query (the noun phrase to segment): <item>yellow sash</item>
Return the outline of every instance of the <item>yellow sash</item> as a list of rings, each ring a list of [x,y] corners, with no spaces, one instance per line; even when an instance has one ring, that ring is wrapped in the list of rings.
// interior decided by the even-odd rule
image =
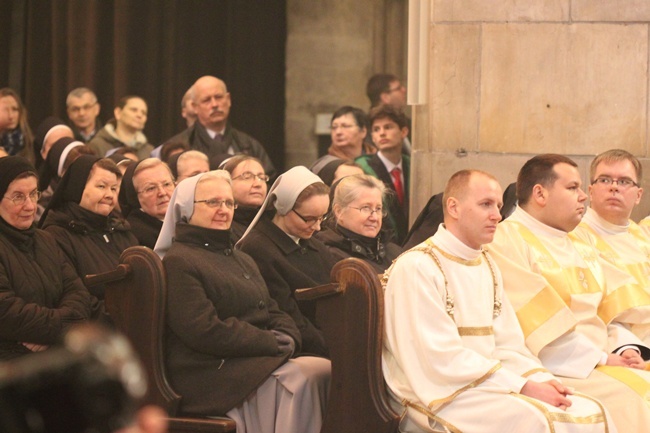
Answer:
[[[650,288],[650,279],[648,275],[650,245],[646,237],[637,225],[631,222],[630,227],[630,232],[638,243],[640,247],[646,254],[645,260],[637,263],[625,263],[618,252],[587,224],[581,222],[580,226],[587,230],[595,241],[595,245],[601,256],[619,269],[633,276],[639,284],[626,284],[610,292],[606,293],[599,307],[598,313],[600,318],[607,324],[624,311],[637,307],[650,305],[650,295],[646,288]]]
[[[650,399],[650,383],[634,373],[633,369],[613,366],[606,366],[597,366],[596,369],[602,373],[607,375],[623,383],[633,390],[636,393],[646,400]]]
[[[570,310],[571,300],[571,295],[603,292],[590,267],[584,268],[573,267],[567,268],[562,267],[548,251],[541,241],[526,227],[522,224],[514,221],[509,222],[515,225],[524,240],[536,253],[536,262],[542,275],[548,283],[542,290],[525,305],[516,312],[526,338],[527,337],[561,310],[566,308]],[[595,255],[592,250],[590,257],[588,249],[584,248],[584,244],[580,242],[574,242],[580,254],[587,262],[595,260]]]

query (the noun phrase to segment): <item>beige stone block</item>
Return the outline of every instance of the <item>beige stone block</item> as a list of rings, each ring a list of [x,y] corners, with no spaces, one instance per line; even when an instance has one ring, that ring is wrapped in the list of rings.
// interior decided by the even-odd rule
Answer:
[[[439,25],[433,27],[431,33],[430,79],[428,121],[431,125],[430,138],[427,142],[428,146],[419,148],[430,150],[454,150],[460,148],[477,149],[480,70],[480,25]]]
[[[498,1],[476,0],[433,0],[432,17],[434,22],[492,21],[507,21],[511,22],[526,21],[566,21],[569,16],[569,0],[502,0]]]
[[[622,147],[635,154],[644,154],[646,138],[647,70],[648,30],[646,25],[582,24],[569,25],[549,24],[524,25],[520,24],[490,24],[483,28],[482,43],[481,86],[479,142],[481,151],[534,153],[547,152],[592,155],[613,147]]]
[[[458,157],[455,153],[447,152],[426,152],[416,151],[412,163],[411,182],[413,186],[411,192],[411,223],[415,220],[432,195],[443,191],[449,178],[459,170],[470,169],[482,170],[491,174],[497,178],[503,190],[509,185],[516,181],[519,171],[526,161],[537,154],[527,154],[476,152],[468,152],[466,156]],[[589,171],[589,167],[592,157],[569,155],[578,165],[583,185],[583,190],[587,190]]]
[[[650,179],[648,175],[645,175],[641,183],[642,188],[644,189],[644,193],[642,197],[641,201],[634,209],[632,213],[632,219],[637,222],[644,218],[650,214]],[[650,159],[644,158],[640,158],[640,162],[641,162],[644,173],[650,173]]]
[[[618,21],[623,22],[628,21],[633,22],[650,21],[650,2],[647,0],[573,0],[571,8],[572,21]]]

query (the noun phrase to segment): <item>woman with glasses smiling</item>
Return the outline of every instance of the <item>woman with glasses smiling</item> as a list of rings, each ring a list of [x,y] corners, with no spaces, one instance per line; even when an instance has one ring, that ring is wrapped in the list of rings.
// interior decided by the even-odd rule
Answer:
[[[320,232],[315,236],[328,246],[330,252],[335,259],[340,260],[351,257],[359,258],[369,263],[379,273],[383,273],[401,252],[401,248],[393,243],[386,243],[383,239],[381,230],[383,217],[387,214],[383,204],[386,192],[385,184],[372,176],[362,174],[345,177],[333,185],[333,193],[331,217],[327,221],[327,229]]]
[[[51,235],[35,228],[34,222],[39,194],[37,187],[36,169],[25,159],[16,155],[0,159],[0,282],[0,330],[0,360],[6,360],[45,349],[50,345],[58,343],[67,329],[90,318],[93,307],[96,303]]]
[[[127,222],[114,211],[118,198],[119,187],[122,174],[111,159],[87,155],[83,155],[74,161],[65,173],[39,223],[47,231],[52,233],[82,278],[87,275],[111,271],[117,266],[121,254],[126,248],[139,244],[137,238],[133,235]],[[104,296],[102,285],[91,288],[91,293],[101,300]]]
[[[119,200],[122,216],[126,218],[131,226],[132,233],[136,236],[140,244],[153,249],[159,235],[163,222],[175,185],[170,168],[163,162],[156,158],[148,158],[142,161],[129,165],[122,180],[119,195]]]
[[[266,197],[268,189],[267,183],[269,180],[269,176],[265,172],[260,160],[250,155],[240,154],[227,159],[221,165],[223,169],[230,173],[232,180],[232,185],[234,198],[238,206],[235,211],[231,231],[235,242],[240,239],[258,212]]]
[[[238,431],[263,433],[271,432],[319,433],[327,399],[330,373],[329,360],[312,357],[291,358],[300,349],[300,332],[289,315],[280,311],[277,304],[271,297],[255,263],[247,254],[232,249],[230,226],[236,208],[229,174],[222,169],[190,177],[180,182],[172,197],[155,250],[163,258],[168,284],[166,350],[167,367],[172,384],[183,396],[180,408],[181,412],[211,416],[226,415],[236,421]]]
[[[311,237],[318,231],[329,206],[329,189],[318,176],[302,166],[296,166],[278,177],[252,223],[238,243],[242,250],[251,256],[256,262],[272,296],[278,303],[281,310],[291,315],[300,330],[303,342],[303,352],[325,356],[327,351],[322,333],[315,324],[315,303],[302,303],[298,305],[294,295],[296,289],[316,286],[330,282],[330,272],[335,262],[323,243]],[[276,212],[272,219],[262,216],[272,204]]]

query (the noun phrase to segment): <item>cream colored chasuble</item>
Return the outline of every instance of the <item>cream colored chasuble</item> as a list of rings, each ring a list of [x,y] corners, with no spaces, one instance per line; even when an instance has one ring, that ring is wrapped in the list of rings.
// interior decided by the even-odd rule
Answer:
[[[424,243],[400,256],[384,276],[386,332],[382,359],[384,374],[392,396],[405,413],[401,431],[472,431],[491,432],[514,431],[540,432],[553,431],[605,431],[604,416],[598,402],[588,399],[575,397],[576,402],[570,411],[566,412],[518,394],[528,378],[545,382],[553,377],[526,348],[514,311],[504,295],[499,271],[486,252],[469,248],[441,226],[436,234]],[[567,420],[561,424],[555,425],[559,418]]]

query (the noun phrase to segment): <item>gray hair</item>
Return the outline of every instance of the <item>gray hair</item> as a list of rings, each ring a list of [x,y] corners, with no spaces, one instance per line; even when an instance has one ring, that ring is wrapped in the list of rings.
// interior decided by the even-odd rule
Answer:
[[[362,191],[360,188],[364,187],[379,190],[381,194],[382,201],[386,194],[386,187],[383,182],[365,173],[343,177],[335,187],[332,202],[332,207],[337,206],[341,208],[345,208],[358,198]]]
[[[90,89],[85,87],[78,87],[80,88],[76,88],[69,92],[66,99],[66,105],[68,108],[71,104],[72,97],[73,98],[80,98],[84,95],[88,93],[91,94],[94,100],[93,103],[97,103],[97,97],[95,93]]]

